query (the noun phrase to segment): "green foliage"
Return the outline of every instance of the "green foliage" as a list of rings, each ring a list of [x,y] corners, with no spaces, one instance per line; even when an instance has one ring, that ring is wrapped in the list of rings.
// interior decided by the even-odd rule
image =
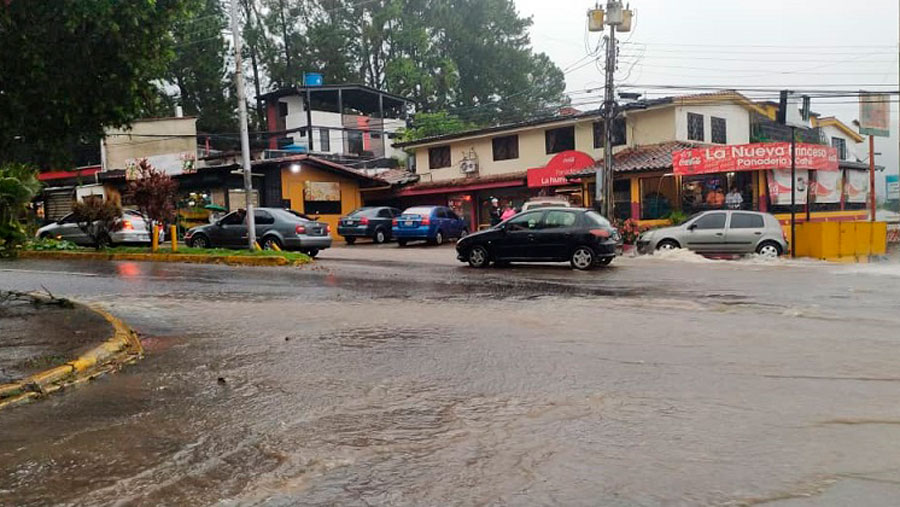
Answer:
[[[40,184],[36,176],[36,171],[29,166],[13,163],[0,165],[0,257],[4,257],[14,255],[16,250],[27,238],[23,218],[26,213],[28,203],[40,189]]]
[[[679,225],[685,222],[689,217],[687,214],[680,210],[672,210],[666,218],[672,222],[672,225]]]
[[[56,166],[66,164],[71,156],[70,147],[84,140],[99,139],[105,127],[121,127],[142,115],[146,104],[157,96],[156,82],[165,74],[167,61],[172,57],[172,39],[170,32],[174,21],[181,15],[183,0],[155,0],[133,1],[107,0],[55,0],[42,2],[13,0],[0,3],[0,158]]]
[[[401,134],[401,140],[404,142],[413,141],[424,138],[458,132],[473,129],[478,127],[474,123],[463,121],[458,117],[445,111],[431,113],[425,112],[415,114],[412,127],[403,130]]]
[[[40,251],[66,251],[77,250],[79,247],[74,243],[70,241],[47,238],[43,239],[36,239],[29,242],[25,245],[25,250]]]
[[[76,202],[73,206],[73,217],[79,227],[88,237],[98,250],[110,244],[111,240],[111,234],[121,229],[122,225],[121,217],[123,212],[121,208],[115,201],[96,199],[90,199],[82,202]]]

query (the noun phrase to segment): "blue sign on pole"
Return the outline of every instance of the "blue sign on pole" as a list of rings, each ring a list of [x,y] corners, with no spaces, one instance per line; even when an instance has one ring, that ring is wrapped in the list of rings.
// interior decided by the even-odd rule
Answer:
[[[323,75],[319,73],[304,73],[303,78],[304,86],[312,87],[315,86],[323,86]]]
[[[900,175],[896,174],[892,175],[886,175],[886,196],[887,200],[900,200]]]

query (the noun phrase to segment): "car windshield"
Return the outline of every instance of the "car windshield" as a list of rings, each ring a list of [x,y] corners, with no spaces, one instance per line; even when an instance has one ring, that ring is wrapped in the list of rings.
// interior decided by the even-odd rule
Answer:
[[[598,226],[606,228],[612,228],[611,223],[603,216],[595,211],[588,211],[584,214],[589,220],[592,223]]]
[[[353,211],[346,216],[350,217],[372,217],[376,215],[378,210],[377,208],[369,207],[362,207],[364,208],[359,208]]]
[[[403,215],[416,215],[424,217],[429,217],[431,214],[434,208],[430,207],[413,207],[409,208],[403,212]]]

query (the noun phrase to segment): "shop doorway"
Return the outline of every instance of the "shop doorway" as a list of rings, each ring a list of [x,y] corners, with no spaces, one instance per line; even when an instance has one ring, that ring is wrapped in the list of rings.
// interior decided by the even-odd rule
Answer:
[[[477,225],[476,214],[474,202],[474,198],[472,194],[452,194],[447,197],[449,207],[467,223],[470,231],[478,231]]]

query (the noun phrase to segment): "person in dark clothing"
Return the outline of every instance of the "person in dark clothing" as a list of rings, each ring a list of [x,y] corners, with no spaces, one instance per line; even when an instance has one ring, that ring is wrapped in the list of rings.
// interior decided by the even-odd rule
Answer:
[[[490,222],[491,226],[495,226],[501,222],[502,210],[499,205],[499,201],[496,197],[491,200],[491,207],[489,212]]]

